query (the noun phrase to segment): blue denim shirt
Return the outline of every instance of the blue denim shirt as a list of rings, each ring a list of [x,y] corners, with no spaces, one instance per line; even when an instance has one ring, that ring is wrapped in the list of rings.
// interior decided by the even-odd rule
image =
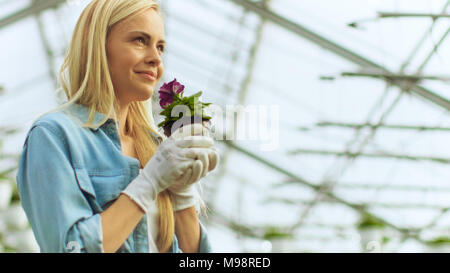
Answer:
[[[122,154],[116,123],[111,119],[98,128],[82,128],[81,124],[87,122],[89,112],[87,107],[76,104],[64,110],[44,115],[34,122],[26,137],[19,163],[18,173],[16,178],[21,202],[40,248],[42,252],[103,252],[102,230],[100,213],[109,207],[132,180],[139,174],[139,160]],[[117,252],[148,252],[147,223],[145,215]],[[210,252],[211,248],[204,226],[200,223],[201,235],[199,252]],[[181,252],[175,235],[170,252]],[[106,116],[96,112],[94,125]],[[160,136],[152,134],[159,144],[163,140]]]

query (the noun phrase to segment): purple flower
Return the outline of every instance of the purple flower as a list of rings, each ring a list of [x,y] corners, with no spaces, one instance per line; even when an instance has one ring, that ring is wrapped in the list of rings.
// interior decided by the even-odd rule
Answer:
[[[184,89],[184,85],[182,85],[174,79],[172,82],[168,83],[164,83],[162,87],[161,87],[159,91],[160,97],[160,106],[164,109],[172,103],[173,103],[175,94],[180,94]]]

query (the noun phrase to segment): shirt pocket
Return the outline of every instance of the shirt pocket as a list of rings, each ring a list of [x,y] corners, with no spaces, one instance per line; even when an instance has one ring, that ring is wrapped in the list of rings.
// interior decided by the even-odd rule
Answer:
[[[98,203],[97,204],[97,199],[95,191],[90,178],[88,174],[85,169],[79,169],[75,168],[74,170],[76,175],[76,179],[79,187],[83,193],[89,204],[94,212],[94,213],[101,212],[101,209]]]
[[[125,174],[117,174],[113,175],[109,174],[101,174],[95,173],[97,174],[90,174],[90,179],[95,192],[97,202],[104,211],[107,208],[118,198],[120,194],[125,188],[128,184]]]

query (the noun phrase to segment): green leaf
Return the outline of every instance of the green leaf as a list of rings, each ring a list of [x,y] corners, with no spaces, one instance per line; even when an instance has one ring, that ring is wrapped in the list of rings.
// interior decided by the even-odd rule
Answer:
[[[292,239],[294,238],[293,234],[290,233],[282,232],[279,228],[275,227],[268,227],[265,232],[263,236],[263,238],[267,240],[274,239]]]
[[[446,244],[450,244],[450,238],[448,237],[440,237],[436,238],[432,240],[426,242],[426,244],[431,246],[435,245],[434,246]]]
[[[186,117],[191,117],[195,115],[201,116],[204,120],[209,120],[212,118],[205,115],[203,110],[212,103],[204,103],[199,100],[203,92],[200,91],[188,97],[184,97],[184,92],[174,95],[174,102],[168,106],[164,110],[160,112],[160,115],[165,117],[164,121],[159,123],[157,127],[161,127],[165,125],[169,122],[178,120],[186,115]],[[172,117],[173,108],[178,105],[185,105],[190,108],[190,113],[181,113],[176,117]]]
[[[386,225],[378,220],[372,216],[366,215],[364,215],[361,220],[357,225],[358,229],[371,228],[377,228],[381,229],[386,227]]]
[[[195,103],[195,97],[192,96],[188,98],[188,102],[186,102],[190,105],[194,105]]]
[[[183,92],[179,94],[177,93],[175,93],[174,97],[174,101],[180,101],[183,97]]]
[[[191,96],[194,97],[200,97],[202,95],[202,91],[200,91],[198,92]]]
[[[165,110],[161,112],[160,115],[166,116],[170,115],[171,111],[171,109],[167,108],[165,109],[163,109]]]

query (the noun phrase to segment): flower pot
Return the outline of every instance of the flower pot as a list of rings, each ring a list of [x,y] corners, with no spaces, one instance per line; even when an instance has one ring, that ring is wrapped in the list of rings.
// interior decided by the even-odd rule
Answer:
[[[210,120],[208,119],[203,118],[199,116],[193,116],[191,117],[183,117],[181,118],[177,121],[172,121],[165,124],[163,128],[164,130],[164,134],[168,137],[172,136],[171,135],[173,131],[174,132],[185,125],[197,123],[202,123],[205,127],[209,128],[210,126]],[[178,122],[177,126],[174,126],[175,122]]]

